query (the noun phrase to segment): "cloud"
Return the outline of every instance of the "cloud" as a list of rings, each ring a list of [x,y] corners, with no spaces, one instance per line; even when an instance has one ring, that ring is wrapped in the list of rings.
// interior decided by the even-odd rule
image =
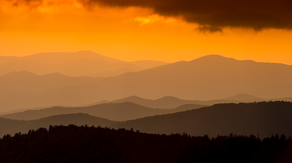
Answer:
[[[138,21],[140,25],[151,24],[149,23],[159,22],[170,23],[175,22],[175,19],[162,17],[158,15],[150,15],[152,16],[142,17],[137,17],[133,20],[136,21]]]
[[[186,21],[186,22],[200,24],[198,29],[204,32],[207,31],[213,32],[222,31],[223,28],[249,28],[258,31],[265,29],[285,29],[292,30],[292,0],[80,0],[85,6],[92,7],[98,5],[108,7],[139,7],[152,9],[154,13],[162,16],[173,17],[179,17]]]
[[[38,11],[42,13],[57,13],[64,10],[66,8],[84,8],[84,3],[82,4],[79,3],[78,0],[0,0],[0,11],[7,13],[15,13],[17,14],[25,12],[34,10]]]
[[[189,23],[195,23],[199,25],[198,30],[205,32],[218,32],[225,28],[239,28],[252,29],[256,31],[260,31],[264,29],[283,29],[292,30],[292,0],[71,0],[72,2],[78,1],[79,4],[91,10],[97,5],[104,7],[116,7],[121,8],[134,7],[147,8],[152,9],[154,13],[164,17],[178,17]],[[49,0],[12,0],[15,6],[22,5],[29,5],[34,7],[42,4],[46,1],[51,1]],[[69,0],[60,0],[55,2],[61,3]],[[0,1],[11,1],[9,0],[0,0]]]

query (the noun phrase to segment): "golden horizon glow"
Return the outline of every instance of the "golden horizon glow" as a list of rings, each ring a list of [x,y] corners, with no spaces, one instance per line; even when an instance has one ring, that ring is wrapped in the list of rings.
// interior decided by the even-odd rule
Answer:
[[[46,0],[37,5],[37,1],[33,2],[33,7],[23,4],[13,5],[12,1],[0,1],[0,56],[23,56],[46,52],[72,52],[86,50],[93,51],[102,55],[115,58],[126,61],[145,60],[157,60],[169,62],[174,62],[184,60],[189,61],[205,55],[216,54],[241,60],[253,60],[261,62],[274,62],[288,64],[292,65],[292,50],[291,45],[292,32],[287,30],[279,30],[273,29],[256,32],[244,29],[224,29],[222,33],[203,33],[197,30],[198,24],[187,23],[181,19],[176,17],[165,17],[154,14],[152,10],[132,7],[128,8],[113,8],[95,7],[89,10],[76,0],[66,0],[58,1]]]

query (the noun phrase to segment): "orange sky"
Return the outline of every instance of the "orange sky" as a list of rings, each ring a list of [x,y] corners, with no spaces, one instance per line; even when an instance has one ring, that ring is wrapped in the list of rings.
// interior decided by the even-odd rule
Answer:
[[[292,65],[292,51],[291,44],[292,32],[288,30],[275,29],[263,30],[257,33],[251,29],[231,28],[226,28],[221,32],[210,33],[210,32],[203,33],[197,30],[198,24],[187,22],[178,17],[164,17],[154,13],[151,9],[139,8],[135,7],[123,8],[95,7],[89,10],[84,7],[76,0],[72,0],[54,1],[46,0],[40,5],[32,7],[24,4],[20,4],[13,6],[10,0],[0,0],[0,56],[23,56],[43,52],[71,52],[85,50],[89,50],[103,55],[120,59],[125,61],[144,60],[158,60],[172,62],[183,60],[192,60],[199,57],[210,54],[217,54],[238,59],[248,59],[267,62],[278,62]]]

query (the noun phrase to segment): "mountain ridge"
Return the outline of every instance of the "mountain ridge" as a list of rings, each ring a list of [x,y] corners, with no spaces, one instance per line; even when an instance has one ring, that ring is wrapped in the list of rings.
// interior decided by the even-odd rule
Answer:
[[[121,99],[111,101],[99,102],[102,103],[113,103],[130,102],[152,108],[162,108],[160,109],[167,108],[174,108],[178,107],[182,105],[189,104],[209,105],[211,105],[219,103],[231,103],[250,102],[266,101],[268,100],[262,98],[246,94],[238,94],[236,95],[221,99],[209,100],[205,101],[199,100],[188,100],[182,99],[172,96],[166,96],[159,98],[152,100],[154,99],[147,99],[136,96],[131,96]]]
[[[50,116],[34,120],[27,121],[21,120],[14,120],[0,117],[0,120],[1,124],[6,124],[0,126],[0,137],[1,137],[6,134],[14,135],[16,133],[26,133],[30,130],[35,130],[42,127],[45,128],[49,128],[49,126],[60,125],[64,125],[75,124],[79,126],[84,125],[93,126],[91,125],[98,126],[104,126],[112,123],[116,123],[117,122],[113,121],[107,119],[89,115],[87,114],[81,113],[77,113],[75,114],[67,114]]]
[[[153,61],[140,61],[128,62],[113,58],[101,55],[91,51],[79,51],[77,52],[62,52],[40,53],[26,56],[5,58],[0,64],[0,75],[3,75],[13,71],[29,71],[36,74],[41,75],[57,72],[64,74],[68,76],[81,76],[104,77],[122,74],[126,72],[134,72],[153,67],[162,65],[169,64],[165,62]],[[97,74],[101,74],[100,76]]]
[[[192,135],[201,136],[207,134],[212,137],[216,137],[218,135],[228,135],[231,133],[238,135],[256,135],[260,137],[265,137],[270,136],[273,134],[283,134],[287,136],[292,136],[292,109],[291,111],[292,103],[290,102],[285,102],[277,101],[275,102],[243,103],[237,104],[217,104],[207,107],[164,115],[160,115],[131,120],[107,126],[117,129],[121,128],[138,130],[142,132],[159,134],[184,133]]]
[[[166,96],[173,96],[182,99],[193,99],[206,101],[213,99],[222,99],[236,94],[243,93],[252,95],[266,99],[272,99],[280,97],[292,97],[292,77],[286,74],[292,74],[292,66],[280,64],[245,61],[240,61],[233,59],[226,59],[226,57],[221,57],[220,61],[209,57],[208,64],[197,59],[189,62],[183,61],[136,72],[127,73],[120,75],[103,79],[95,82],[74,86],[63,87],[59,89],[54,89],[44,92],[35,94],[25,95],[14,94],[10,96],[2,96],[0,106],[6,105],[1,108],[14,109],[21,109],[17,105],[27,108],[32,107],[42,107],[56,105],[61,105],[74,106],[85,105],[103,100],[107,100],[111,101],[134,95],[148,99],[155,99]],[[13,96],[17,104],[9,102]],[[9,108],[6,106],[12,106]]]
[[[62,107],[60,106],[47,108],[36,110],[28,110],[4,115],[0,115],[0,117],[19,120],[31,120],[62,114],[83,113],[116,121],[122,121],[140,118],[148,116],[167,114],[185,110],[196,109],[205,106],[201,105],[194,104],[186,106],[181,106],[174,109],[159,109],[151,108],[133,103],[127,102],[122,103],[106,103],[89,106],[79,107]]]
[[[292,136],[292,118],[291,120],[292,112],[291,108],[292,106],[292,102],[285,102],[278,101],[274,102],[243,103],[237,104],[216,104],[212,106],[203,107],[198,109],[187,110],[183,110],[179,112],[152,116],[120,122],[107,120],[104,126],[117,129],[121,128],[138,130],[141,132],[157,134],[185,133],[195,136],[200,136],[207,135],[211,137],[215,137],[218,135],[230,135],[230,133],[237,135],[254,135],[262,138],[276,134],[283,134],[287,136]],[[25,131],[26,132],[30,129],[41,127],[44,121],[47,127],[50,125],[59,125],[65,122],[68,124],[77,124],[77,120],[79,125],[85,125],[89,121],[91,122],[89,117],[96,118],[83,113],[76,113],[78,114],[57,115],[29,121],[6,119],[7,118],[0,118],[0,122],[7,125],[0,125],[0,134],[15,133],[19,132],[22,128],[21,132]],[[85,118],[81,118],[80,121],[76,117],[81,116]],[[72,118],[64,118],[69,115]],[[32,124],[35,127],[27,127]],[[49,117],[57,117],[57,119],[51,118]],[[94,124],[98,126],[102,124]],[[92,123],[86,125],[92,125]]]
[[[33,93],[42,92],[53,89],[58,89],[62,87],[64,87],[76,85],[80,85],[101,80],[101,78],[79,77],[72,77],[66,76],[60,73],[54,73],[43,75],[39,75],[32,73],[28,71],[16,71],[8,73],[2,76],[0,76],[0,90],[1,90],[0,94],[29,94]]]

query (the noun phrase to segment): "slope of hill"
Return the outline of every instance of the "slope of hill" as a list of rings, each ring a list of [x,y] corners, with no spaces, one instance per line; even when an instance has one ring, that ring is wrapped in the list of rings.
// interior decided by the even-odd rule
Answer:
[[[164,65],[168,64],[170,63],[160,61],[144,60],[139,60],[141,61],[136,61],[130,62],[131,64],[141,67],[145,69],[148,69]]]
[[[30,120],[37,119],[49,116],[62,114],[81,113],[86,113],[94,116],[101,117],[112,120],[117,121],[122,121],[140,118],[149,116],[165,114],[188,110],[195,109],[205,106],[201,105],[197,105],[195,104],[191,105],[187,105],[181,106],[175,109],[154,109],[143,106],[138,105],[133,103],[126,102],[124,103],[112,103],[100,104],[91,106],[83,107],[55,107],[37,110],[29,110],[21,112],[3,115],[0,116],[5,118],[21,120]]]
[[[232,133],[240,135],[248,135],[253,134],[262,137],[270,136],[273,134],[284,134],[287,136],[292,136],[292,103],[288,102],[261,102],[259,103],[224,104],[216,104],[212,106],[199,109],[165,115],[153,116],[124,122],[112,125],[109,127],[118,128],[126,128],[128,129],[133,128],[140,131],[150,133],[168,134],[175,133],[183,133],[185,132],[192,135],[202,135],[207,134],[211,136],[226,135]]]
[[[140,67],[144,69],[148,69],[164,65],[168,64],[170,63],[158,61],[144,60],[139,61],[127,62],[138,67]],[[115,76],[130,72],[136,72],[143,69],[117,69],[119,70],[111,71],[104,71],[97,74],[94,74],[88,75],[86,76],[95,77],[108,77]]]
[[[22,125],[26,124],[26,121],[17,120],[13,120],[4,118],[0,118],[0,137],[2,137],[4,135],[9,133],[13,134],[16,133],[11,131],[15,129],[20,129]]]
[[[266,138],[262,141],[254,136],[247,137],[243,136],[219,136],[214,139],[210,139],[206,136],[202,137],[190,137],[186,135],[154,135],[131,131],[122,129],[118,130],[114,130],[106,128],[82,127],[71,126],[51,126],[49,130],[41,128],[35,131],[31,131],[27,134],[17,134],[13,137],[9,136],[4,136],[0,141],[0,162],[20,162],[24,163],[39,162],[81,162],[116,163],[120,162],[129,163],[183,163],[187,162],[206,163],[220,162],[229,163],[275,163],[290,162],[289,155],[291,156],[291,150],[289,151],[291,140],[284,137],[276,137]]]
[[[53,89],[57,89],[63,87],[78,85],[94,82],[101,80],[100,78],[80,77],[70,77],[57,73],[48,74],[41,76],[25,71],[22,71],[18,72],[13,72],[0,76],[0,94],[21,94],[32,93],[41,92]]]
[[[227,98],[221,99],[224,100],[232,100],[242,102],[251,102],[258,101],[262,101],[266,100],[255,96],[254,96],[246,94],[238,94]]]
[[[0,56],[0,65],[3,64],[4,64],[15,61],[20,58],[16,57],[10,56]]]
[[[107,77],[111,77],[123,74],[130,72],[136,72],[140,70],[139,68],[139,70],[129,69],[118,69],[120,70],[110,71],[105,71],[95,74],[86,75],[86,76],[93,77],[103,77],[101,78]]]
[[[6,125],[0,125],[0,137],[1,137],[6,134],[9,134],[14,135],[14,134],[19,132],[23,133],[27,133],[28,131],[33,129],[35,130],[41,127],[45,128],[49,128],[50,125],[54,126],[55,125],[65,125],[74,124],[79,126],[84,125],[93,126],[91,125],[98,126],[105,126],[116,122],[107,119],[91,116],[87,114],[77,113],[79,114],[73,114],[59,115],[47,117],[40,119],[28,121],[11,120],[11,119],[0,118],[0,120],[1,124],[5,124]]]

